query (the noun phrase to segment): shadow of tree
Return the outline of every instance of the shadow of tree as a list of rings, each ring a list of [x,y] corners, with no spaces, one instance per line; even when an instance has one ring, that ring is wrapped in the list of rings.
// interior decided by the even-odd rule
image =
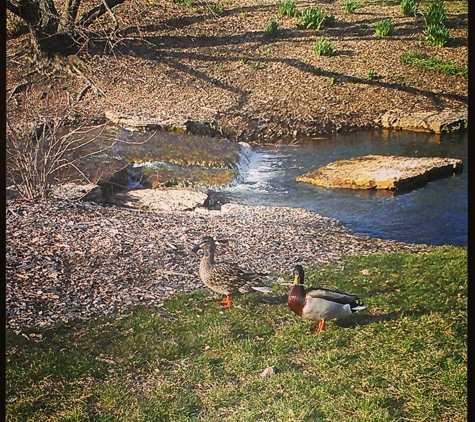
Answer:
[[[250,93],[228,81],[215,76],[206,67],[206,63],[241,63],[246,60],[251,61],[256,68],[276,64],[283,64],[305,73],[314,75],[315,68],[313,64],[300,59],[287,57],[263,57],[258,51],[259,46],[272,44],[287,40],[297,44],[302,43],[308,44],[317,33],[313,30],[283,29],[274,37],[266,36],[265,30],[251,31],[229,35],[216,36],[208,35],[158,35],[153,33],[171,28],[182,28],[202,22],[210,18],[205,13],[196,15],[167,19],[156,25],[146,25],[142,27],[130,27],[120,31],[124,38],[115,45],[113,54],[124,55],[133,55],[146,60],[157,61],[169,67],[170,72],[180,72],[230,93],[235,97],[230,108],[221,111],[227,113],[242,109],[248,101]],[[395,97],[400,92],[423,96],[436,107],[444,106],[445,102],[454,100],[468,105],[468,95],[446,92],[436,93],[413,86],[403,80],[391,82],[391,75],[386,75],[385,80],[381,78],[365,79],[345,73],[323,70],[321,76],[329,78],[333,81],[377,87],[394,92]],[[349,38],[353,41],[360,39],[367,40],[380,16],[376,16],[355,22],[337,21],[334,27],[325,29],[324,33],[325,37]],[[396,28],[394,37],[385,37],[385,42],[390,43],[401,38],[415,39],[419,37],[424,28],[422,19],[416,19],[412,25],[407,23]],[[271,5],[264,6],[256,5],[226,10],[226,15],[232,15],[275,10],[275,6]],[[455,16],[450,21],[452,25],[467,22],[467,16]],[[354,52],[350,50],[336,50],[335,56],[353,56]],[[232,46],[251,45],[241,54]],[[95,49],[96,54],[103,54],[104,46],[98,43]],[[465,42],[460,39],[452,39],[449,44],[455,46]]]

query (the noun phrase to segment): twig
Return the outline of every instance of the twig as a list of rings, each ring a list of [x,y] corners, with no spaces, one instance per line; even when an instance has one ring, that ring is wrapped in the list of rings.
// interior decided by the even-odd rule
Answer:
[[[11,88],[12,92],[11,92],[7,102],[13,97],[13,95],[17,94],[17,93],[25,91],[30,83],[31,82],[25,82],[17,85],[13,88]]]
[[[102,0],[103,3],[106,9],[110,15],[114,23],[114,31],[117,31],[119,27],[118,22],[108,4],[106,0]]]
[[[78,102],[81,101],[81,100],[85,94],[91,87],[90,83],[88,83],[81,91],[78,95],[77,100]]]

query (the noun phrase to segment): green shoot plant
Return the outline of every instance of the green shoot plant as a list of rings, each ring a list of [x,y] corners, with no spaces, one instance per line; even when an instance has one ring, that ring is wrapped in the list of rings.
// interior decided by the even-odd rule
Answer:
[[[273,36],[277,34],[278,30],[278,23],[274,20],[272,20],[268,25],[265,30],[265,33],[268,35]]]
[[[331,56],[333,53],[333,48],[330,42],[322,37],[321,37],[316,40],[316,41],[314,49],[315,53],[318,57],[323,56]]]
[[[432,0],[429,5],[428,11],[425,13],[423,13],[423,16],[426,27],[435,26],[443,26],[447,18],[446,14],[443,0]]]
[[[208,12],[213,13],[219,15],[221,15],[224,11],[223,5],[218,1],[219,2],[209,2],[205,3],[205,8]],[[186,0],[184,1],[188,1],[190,0]]]
[[[375,31],[377,36],[380,37],[384,37],[391,34],[393,32],[394,26],[392,19],[388,18],[389,19],[384,19],[375,23]]]
[[[323,10],[319,8],[312,7],[308,7],[301,12],[300,16],[301,24],[300,26],[306,29],[313,29],[320,30],[324,25],[327,16]]]
[[[278,7],[279,13],[281,16],[292,17],[296,15],[296,5],[294,1],[290,0],[286,0],[283,2],[278,3]]]
[[[449,30],[443,25],[431,25],[425,31],[427,43],[431,46],[443,47],[447,44],[449,37]]]
[[[187,6],[188,7],[192,7],[192,0],[174,0],[174,2],[178,3],[178,4]]]
[[[321,76],[323,73],[322,69],[319,67],[313,67],[312,69],[312,73],[317,76]]]
[[[370,80],[374,80],[377,76],[377,72],[373,70],[369,70],[368,72],[367,79]]]
[[[420,0],[401,0],[401,10],[403,15],[406,16],[416,16],[419,5]]]
[[[357,9],[362,7],[362,4],[360,3],[356,0],[344,0],[343,4],[344,8],[344,12],[348,14],[355,12]]]

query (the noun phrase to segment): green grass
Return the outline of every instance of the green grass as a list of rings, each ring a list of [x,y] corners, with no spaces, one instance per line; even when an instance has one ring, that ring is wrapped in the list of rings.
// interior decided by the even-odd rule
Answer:
[[[442,247],[429,254],[402,253],[349,257],[342,262],[307,269],[308,282],[359,294],[369,309],[342,320],[329,321],[323,334],[309,334],[310,323],[295,316],[287,308],[286,297],[289,287],[275,286],[275,293],[269,296],[254,294],[235,298],[235,307],[222,311],[205,290],[179,295],[156,309],[136,308],[116,317],[60,326],[50,329],[25,330],[19,334],[7,329],[6,368],[7,374],[6,407],[7,421],[337,421],[467,421],[467,248]],[[275,376],[262,378],[261,374],[267,366],[275,367]]]
[[[414,51],[402,54],[400,59],[402,63],[422,69],[435,72],[442,73],[448,75],[454,75],[468,78],[468,66],[461,66],[451,61],[445,61],[434,57],[430,57],[423,53]]]

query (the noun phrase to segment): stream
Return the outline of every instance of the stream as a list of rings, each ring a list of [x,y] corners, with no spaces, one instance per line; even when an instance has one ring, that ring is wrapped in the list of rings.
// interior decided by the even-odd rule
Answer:
[[[435,134],[400,131],[380,131],[354,134],[339,134],[324,138],[301,142],[297,145],[254,147],[250,153],[248,165],[243,168],[238,182],[216,193],[223,202],[233,202],[249,205],[300,207],[342,221],[357,234],[412,243],[424,243],[432,245],[467,246],[468,190],[468,132],[449,134]],[[396,194],[389,191],[339,189],[322,188],[305,183],[294,182],[295,177],[333,161],[360,156],[370,154],[460,158],[463,162],[463,172],[459,175],[430,182],[418,189]]]

